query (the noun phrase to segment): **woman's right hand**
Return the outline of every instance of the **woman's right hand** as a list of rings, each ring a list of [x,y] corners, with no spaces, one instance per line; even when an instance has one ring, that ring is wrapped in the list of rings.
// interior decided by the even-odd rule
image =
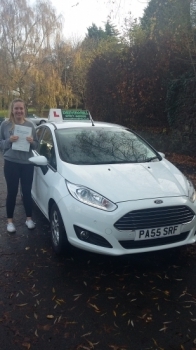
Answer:
[[[14,135],[11,135],[10,138],[10,142],[12,142],[12,143],[17,141],[19,137]]]

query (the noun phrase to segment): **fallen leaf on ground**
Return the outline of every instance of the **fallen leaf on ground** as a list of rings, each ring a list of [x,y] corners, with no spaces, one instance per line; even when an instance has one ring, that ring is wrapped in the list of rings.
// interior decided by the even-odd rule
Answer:
[[[26,349],[30,349],[31,346],[30,343],[28,343],[24,342],[23,344],[22,342],[22,346],[28,348]]]

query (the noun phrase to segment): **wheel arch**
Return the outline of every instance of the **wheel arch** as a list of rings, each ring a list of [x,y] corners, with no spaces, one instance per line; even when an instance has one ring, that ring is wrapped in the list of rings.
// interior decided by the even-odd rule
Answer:
[[[55,201],[53,200],[55,199],[50,198],[48,205],[48,217],[50,218],[51,209],[54,203],[55,204],[57,205]]]

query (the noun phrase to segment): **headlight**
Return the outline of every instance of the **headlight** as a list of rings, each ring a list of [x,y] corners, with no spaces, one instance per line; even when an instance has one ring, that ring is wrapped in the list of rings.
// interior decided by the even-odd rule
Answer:
[[[190,198],[191,202],[195,202],[196,198],[196,194],[195,189],[193,185],[192,181],[187,178],[188,186],[188,192],[189,200]]]
[[[66,183],[68,190],[73,197],[79,201],[90,206],[92,206],[98,209],[104,210],[107,211],[114,211],[117,207],[114,203],[109,200],[101,195],[86,187],[80,185],[76,185],[66,181]]]

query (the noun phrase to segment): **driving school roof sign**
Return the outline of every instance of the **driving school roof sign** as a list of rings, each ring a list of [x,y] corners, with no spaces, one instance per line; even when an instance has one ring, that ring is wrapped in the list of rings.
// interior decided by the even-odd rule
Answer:
[[[71,110],[62,110],[62,116],[63,120],[90,120],[90,114],[88,110],[77,110],[71,109],[73,110],[69,109]]]
[[[54,109],[50,109],[49,114],[49,118],[48,116],[49,121],[61,122],[64,121],[69,121],[78,120],[76,121],[83,120],[91,120],[90,113],[88,110],[77,110],[75,109],[71,110]]]

